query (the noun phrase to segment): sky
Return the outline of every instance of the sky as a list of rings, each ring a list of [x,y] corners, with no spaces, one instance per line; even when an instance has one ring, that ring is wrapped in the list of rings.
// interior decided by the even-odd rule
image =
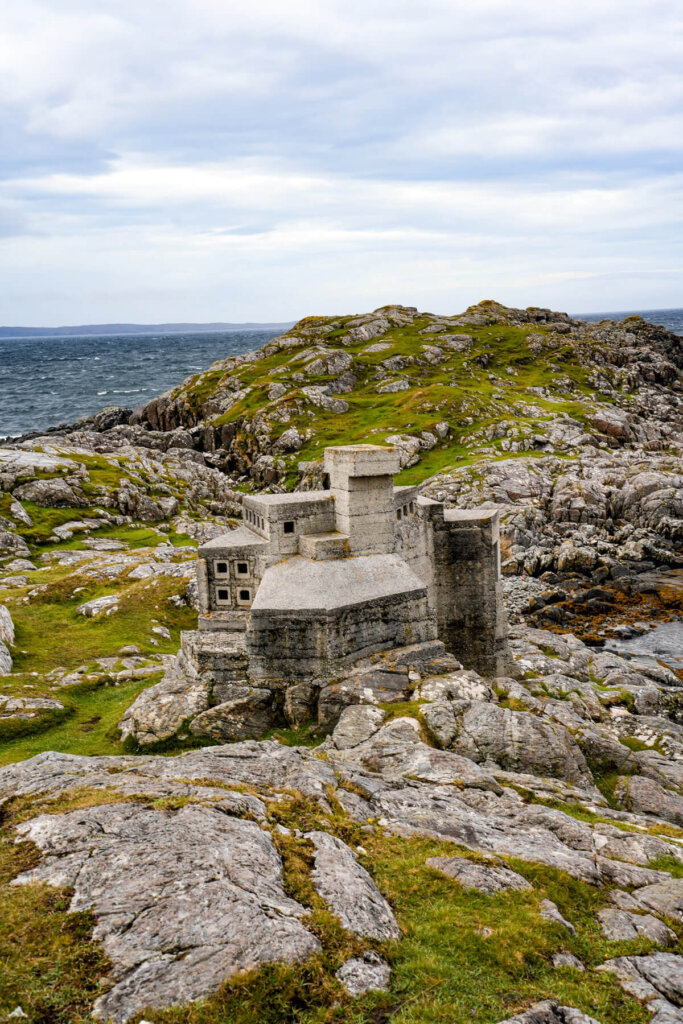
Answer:
[[[307,315],[363,312],[394,301],[438,313],[455,313],[487,297],[515,306],[541,305],[576,312],[683,307],[683,4],[677,0],[130,0],[0,0],[0,324],[33,326],[128,321],[283,321]]]

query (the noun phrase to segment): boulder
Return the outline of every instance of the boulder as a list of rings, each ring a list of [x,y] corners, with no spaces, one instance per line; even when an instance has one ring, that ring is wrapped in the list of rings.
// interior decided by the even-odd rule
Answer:
[[[8,648],[4,641],[0,640],[0,676],[6,676],[11,674],[13,662],[12,657]]]
[[[119,600],[118,595],[106,595],[84,603],[77,608],[77,613],[89,618],[94,618],[104,613],[107,616],[118,610]]]
[[[576,742],[567,730],[559,725],[542,720],[530,713],[510,710],[491,703],[473,700],[459,718],[457,735],[451,746],[453,750],[478,762],[491,760],[505,769],[566,779],[578,785],[590,783],[592,779],[584,757]]]
[[[305,682],[289,686],[285,694],[284,707],[284,714],[291,727],[296,728],[313,719],[316,713],[318,692],[318,686]]]
[[[0,641],[6,644],[14,644],[15,635],[14,624],[9,611],[6,606],[0,604]]]
[[[500,1022],[500,1024],[600,1024],[596,1020],[576,1008],[560,1005],[552,1000],[547,1000],[535,1004],[527,1010]]]
[[[659,915],[670,918],[683,924],[683,878],[672,878],[637,889],[632,895],[639,908],[653,911]]]
[[[130,736],[142,746],[157,742],[174,735],[184,723],[205,711],[209,705],[209,693],[207,684],[198,677],[182,654],[172,660],[163,678],[159,683],[144,690],[127,710],[119,724],[122,740]]]
[[[28,501],[43,507],[80,507],[83,503],[83,498],[77,496],[73,489],[65,480],[58,478],[52,479],[39,479],[30,481],[15,488],[12,493],[14,498],[21,501]]]
[[[26,557],[30,556],[30,550],[25,540],[17,534],[0,528],[0,558],[9,556],[18,557]]]
[[[658,945],[666,946],[676,941],[676,934],[657,918],[650,914],[640,914],[618,909],[606,908],[598,911],[597,916],[605,936],[610,941],[632,941],[642,937]]]
[[[367,871],[359,864],[355,855],[341,840],[324,832],[314,831],[304,835],[314,846],[314,866],[312,877],[316,890],[338,917],[344,927],[358,936],[382,941],[400,938],[401,933],[390,906],[381,894]]]
[[[219,742],[258,739],[281,722],[273,706],[273,693],[267,689],[244,687],[234,687],[241,692],[232,698],[202,712],[189,724],[192,735],[206,737]]]
[[[373,951],[367,951],[361,957],[348,960],[340,967],[335,976],[352,998],[358,998],[373,991],[384,991],[388,990],[391,973],[391,968]]]
[[[654,780],[638,775],[620,777],[615,788],[615,797],[623,807],[637,813],[650,814],[679,826],[683,826],[683,798],[677,793],[664,787]]]

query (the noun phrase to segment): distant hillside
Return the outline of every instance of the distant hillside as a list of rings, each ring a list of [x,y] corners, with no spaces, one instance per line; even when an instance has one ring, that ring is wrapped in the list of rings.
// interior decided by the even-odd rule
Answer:
[[[0,326],[0,338],[60,337],[65,336],[136,334],[200,333],[275,330],[285,330],[292,326],[292,321],[285,322],[263,323],[250,322],[240,323],[215,322],[211,323],[166,323],[146,325],[126,323],[64,326],[58,327],[30,327]]]
[[[573,455],[580,447],[638,441],[667,446],[675,409],[673,394],[683,363],[680,337],[635,316],[620,322],[587,323],[544,309],[514,310],[493,302],[483,302],[458,315],[436,315],[392,305],[361,316],[308,317],[255,353],[234,356],[216,363],[138,410],[130,421],[158,430],[197,428],[227,473],[245,476],[258,485],[276,482],[292,487],[298,482],[298,462],[319,459],[326,445],[364,442],[397,444],[402,452],[402,483],[419,483],[425,478],[485,458],[503,458],[527,453]]]

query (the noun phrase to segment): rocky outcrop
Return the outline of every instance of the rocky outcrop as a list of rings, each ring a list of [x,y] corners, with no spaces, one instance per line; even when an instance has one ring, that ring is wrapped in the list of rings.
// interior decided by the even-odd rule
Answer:
[[[599,912],[602,929],[617,941],[673,942],[670,923],[683,920],[683,881],[650,865],[683,860],[679,844],[657,831],[660,818],[654,807],[613,811],[595,785],[572,733],[591,727],[618,744],[625,720],[640,718],[632,704],[613,715],[613,697],[623,686],[669,692],[672,685],[652,678],[661,670],[626,663],[585,647],[575,637],[519,628],[513,637],[516,676],[490,683],[451,665],[440,676],[411,671],[416,717],[392,717],[373,701],[348,705],[321,750],[253,740],[189,751],[178,756],[89,757],[49,753],[0,769],[0,799],[34,800],[36,816],[18,826],[17,836],[31,840],[43,854],[39,863],[16,879],[16,885],[42,881],[73,888],[72,909],[90,909],[97,915],[95,933],[112,963],[109,987],[95,1005],[98,1016],[124,1022],[144,1008],[201,998],[247,967],[306,958],[321,948],[304,903],[285,893],[279,843],[294,843],[305,855],[311,890],[356,942],[401,942],[401,918],[372,874],[368,851],[345,840],[352,821],[372,834],[430,838],[458,846],[425,862],[440,877],[498,899],[516,891],[536,901],[538,916],[569,937],[578,927],[524,875],[500,862],[501,857],[555,868],[591,885],[608,887],[613,908]],[[604,966],[639,975],[638,999],[660,999],[662,1013],[679,999],[674,982],[680,959],[653,961],[654,954]],[[336,970],[338,984],[355,996],[390,983],[389,967],[367,948]],[[623,778],[653,780],[669,793],[683,786],[674,761],[653,750],[628,750],[634,773]],[[189,717],[188,675],[175,681],[171,672],[153,694],[159,723],[150,727],[150,737],[166,730],[164,695],[169,698],[170,715]],[[472,710],[493,709],[493,725],[468,732],[477,760],[454,749],[462,722]],[[434,706],[451,715],[455,739],[437,749],[423,723]],[[86,786],[93,806],[63,813],[40,814],[43,800],[81,794]],[[518,728],[527,729],[527,718],[564,739],[554,748],[543,730],[529,733],[538,749],[521,763]],[[292,830],[291,799],[300,800],[307,827]],[[647,715],[648,727],[672,735],[670,719]],[[238,698],[222,683],[215,711]],[[578,804],[588,812],[583,819],[565,812]],[[548,695],[547,680],[571,702]],[[615,690],[605,680],[628,671]],[[546,1019],[571,1020],[561,1007]],[[560,949],[558,965],[577,966]],[[525,704],[524,712],[505,706],[511,700]],[[210,699],[205,685],[199,704]]]
[[[261,963],[299,960],[319,950],[319,942],[300,922],[306,909],[284,894],[281,862],[271,839],[256,823],[225,815],[220,809],[193,805],[169,812],[133,804],[113,804],[65,814],[41,816],[19,827],[19,835],[34,842],[47,855],[39,867],[16,878],[15,885],[44,881],[72,888],[71,910],[92,910],[98,919],[94,934],[113,963],[111,989],[94,1004],[95,1017],[116,1022],[126,1021],[146,1007],[190,1001],[210,993],[233,974]]]

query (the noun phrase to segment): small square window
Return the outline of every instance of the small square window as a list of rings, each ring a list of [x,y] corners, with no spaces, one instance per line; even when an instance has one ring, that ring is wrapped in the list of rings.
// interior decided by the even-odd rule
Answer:
[[[239,590],[239,596],[241,601],[249,601],[251,596],[250,591],[246,589]]]
[[[228,563],[220,561],[222,562],[217,562],[215,566],[215,570],[217,575],[223,575],[227,574],[228,570]]]
[[[237,575],[248,575],[249,570],[248,563],[238,562],[237,565]]]
[[[294,521],[285,521],[283,525],[283,529],[285,534],[293,534],[295,529]]]
[[[229,589],[220,588],[217,592],[218,600],[221,601],[229,601]]]

